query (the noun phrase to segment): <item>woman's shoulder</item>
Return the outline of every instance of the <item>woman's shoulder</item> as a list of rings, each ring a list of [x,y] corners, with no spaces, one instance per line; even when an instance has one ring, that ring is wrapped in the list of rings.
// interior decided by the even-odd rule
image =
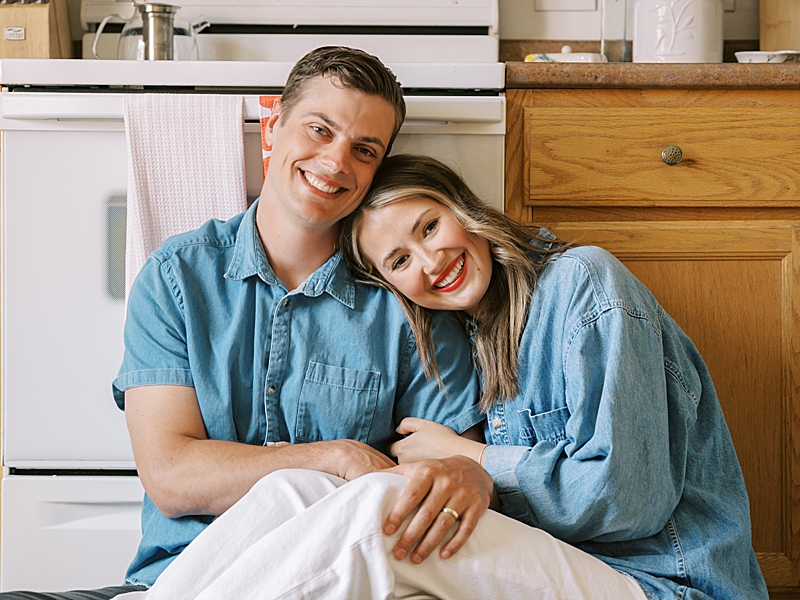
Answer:
[[[629,277],[633,277],[629,270],[610,252],[598,246],[570,246],[553,255],[548,265],[548,269],[564,271],[571,270],[579,272],[582,276],[592,280],[604,280],[610,275],[615,279],[625,280]]]
[[[572,246],[553,256],[541,275],[538,284],[544,292],[557,295],[563,300],[570,298],[573,305],[582,305],[586,310],[592,306],[600,310],[616,307],[635,308],[639,311],[653,312],[658,311],[658,304],[650,291],[612,254],[603,248],[595,246]],[[578,298],[582,298],[583,302],[576,302]]]

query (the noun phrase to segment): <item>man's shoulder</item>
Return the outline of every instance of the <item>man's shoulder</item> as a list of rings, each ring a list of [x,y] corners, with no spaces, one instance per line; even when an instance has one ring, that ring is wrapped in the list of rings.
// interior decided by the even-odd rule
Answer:
[[[167,238],[152,255],[158,262],[168,261],[190,249],[202,251],[207,250],[213,251],[224,250],[235,246],[242,218],[247,213],[243,212],[225,221],[214,219],[207,221],[197,229],[173,235]]]

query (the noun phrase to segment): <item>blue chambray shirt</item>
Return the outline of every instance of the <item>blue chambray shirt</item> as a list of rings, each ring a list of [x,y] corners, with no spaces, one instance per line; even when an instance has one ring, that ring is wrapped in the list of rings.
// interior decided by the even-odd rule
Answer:
[[[533,295],[517,363],[521,395],[493,407],[487,415],[485,469],[492,475],[506,515],[540,528],[592,554],[617,569],[635,577],[650,599],[767,599],[767,590],[752,548],[748,500],[738,460],[708,370],[692,342],[645,288],[618,260],[600,248],[577,247],[556,256],[542,272]]]
[[[394,431],[402,418],[413,416],[442,422],[460,433],[484,419],[477,406],[478,386],[464,329],[451,314],[436,315],[436,356],[447,393],[424,377],[411,330],[397,300],[387,291],[355,284],[343,259],[337,252],[298,289],[289,293],[270,267],[254,222],[258,201],[249,210],[225,222],[210,221],[197,230],[169,238],[145,263],[130,292],[125,330],[125,356],[112,390],[117,404],[124,409],[124,391],[132,387],[169,384],[194,387],[209,438],[259,445],[280,441],[298,443],[347,438],[362,441],[383,452],[398,437]],[[146,495],[142,515],[143,540],[125,578],[128,582],[152,585],[160,573],[212,520],[211,516],[164,517]]]

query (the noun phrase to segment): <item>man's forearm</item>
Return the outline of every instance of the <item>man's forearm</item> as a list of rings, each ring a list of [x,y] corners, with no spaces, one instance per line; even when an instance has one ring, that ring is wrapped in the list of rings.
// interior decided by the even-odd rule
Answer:
[[[351,479],[372,471],[393,466],[393,461],[365,444],[350,440],[343,440],[265,447],[208,438],[194,389],[180,386],[149,386],[126,390],[126,416],[137,466],[144,488],[156,506],[166,517],[177,517],[187,515],[219,515],[244,496],[259,479],[276,470],[290,468],[312,469]]]
[[[324,442],[273,447],[253,446],[234,442],[204,439],[191,439],[160,460],[154,458],[140,473],[145,488],[158,509],[166,516],[173,518],[188,515],[220,515],[246,494],[257,481],[275,470],[291,468],[309,469],[337,474],[337,457],[344,452],[334,443]],[[338,461],[346,460],[342,456]]]

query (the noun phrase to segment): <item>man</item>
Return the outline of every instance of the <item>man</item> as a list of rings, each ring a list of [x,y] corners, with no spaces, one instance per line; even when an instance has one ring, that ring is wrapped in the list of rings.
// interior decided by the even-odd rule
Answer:
[[[321,48],[302,58],[291,72],[281,101],[277,102],[265,133],[273,150],[261,197],[250,210],[226,222],[211,221],[196,231],[171,238],[147,260],[130,293],[125,335],[125,359],[113,387],[116,401],[125,411],[137,465],[146,493],[142,514],[143,540],[126,576],[129,587],[90,591],[83,595],[17,597],[110,598],[119,593],[151,586],[169,563],[213,520],[230,508],[267,474],[285,468],[312,469],[349,480],[390,467],[412,479],[388,520],[396,530],[414,507],[420,507],[397,544],[397,551],[419,563],[434,549],[455,521],[442,507],[456,502],[464,517],[449,547],[456,552],[488,505],[492,482],[478,464],[463,457],[400,467],[383,455],[401,418],[411,415],[441,421],[460,433],[482,420],[476,406],[477,386],[463,332],[453,318],[442,316],[435,326],[441,329],[436,356],[445,386],[425,377],[410,330],[397,301],[386,291],[354,284],[336,248],[339,220],[351,212],[363,198],[382,159],[388,152],[406,113],[401,91],[393,75],[374,56],[347,48]]]

